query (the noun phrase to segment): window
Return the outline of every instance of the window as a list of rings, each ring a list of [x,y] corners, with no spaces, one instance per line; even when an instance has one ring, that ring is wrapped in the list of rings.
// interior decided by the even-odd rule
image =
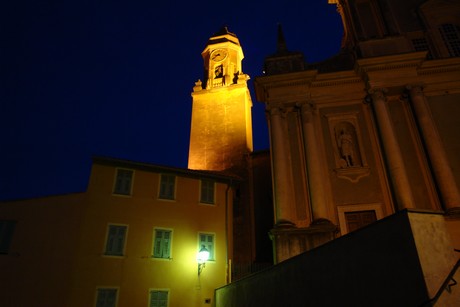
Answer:
[[[167,259],[171,258],[171,250],[172,232],[171,230],[159,229],[155,229],[155,235],[153,251],[153,257],[156,258],[165,258]]]
[[[114,191],[114,194],[127,195],[131,195],[131,188],[133,175],[133,171],[131,170],[121,169],[117,169],[116,179]]]
[[[149,307],[167,307],[168,305],[168,299],[169,291],[165,290],[151,290],[150,293],[150,302]]]
[[[348,232],[351,232],[358,229],[370,224],[376,221],[376,212],[373,210],[368,210],[366,211],[345,212],[345,217],[348,230]]]
[[[161,174],[160,185],[159,198],[161,199],[165,199],[174,200],[175,198],[175,184],[176,176],[173,175]]]
[[[432,57],[429,46],[427,40],[423,37],[419,38],[416,38],[412,39],[412,43],[415,50],[416,51],[428,51],[427,56],[428,59],[432,59]]]
[[[460,27],[452,24],[443,24],[439,29],[441,33],[443,39],[449,52],[450,56],[455,57],[456,57],[460,56]]]
[[[381,219],[385,216],[382,203],[370,203],[364,204],[355,204],[341,205],[337,206],[337,211],[339,220],[339,224],[341,235],[344,235],[361,227],[373,222],[373,221]],[[361,212],[366,212],[362,215]]]
[[[8,254],[14,230],[15,229],[16,221],[10,220],[0,220],[0,254]]]
[[[105,252],[105,255],[107,255],[122,256],[124,252],[124,247],[126,234],[127,230],[127,226],[115,225],[109,225],[108,228],[108,233]]]
[[[209,260],[215,260],[214,249],[214,235],[212,234],[200,233],[199,236],[199,240],[198,253],[202,247],[205,247],[209,252]]]
[[[200,201],[201,203],[214,204],[214,185],[215,187],[214,181],[210,180],[201,180],[201,186]]]
[[[96,307],[114,307],[116,306],[117,296],[117,289],[115,288],[100,288],[98,289],[97,290],[97,294]]]

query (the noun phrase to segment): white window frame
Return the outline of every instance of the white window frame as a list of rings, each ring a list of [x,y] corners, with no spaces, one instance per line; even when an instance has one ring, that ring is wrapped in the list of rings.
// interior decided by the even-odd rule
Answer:
[[[151,248],[152,253],[151,255],[152,259],[159,260],[171,260],[172,258],[172,254],[173,234],[173,229],[162,227],[155,227],[153,231],[152,250]],[[169,256],[168,258],[162,257],[155,257],[156,237],[157,231],[167,231],[170,233],[169,246]]]
[[[116,291],[115,300],[115,304],[113,305],[114,307],[118,306],[119,288],[120,287],[108,286],[98,286],[96,289],[94,305],[95,307],[99,307],[98,305],[99,291],[102,290],[114,290]],[[103,307],[105,307],[104,305]]]
[[[158,198],[158,199],[163,200],[170,201],[174,201],[176,198],[177,180],[177,176],[174,174],[161,173],[159,177]],[[174,177],[173,189],[172,196],[170,199],[168,196],[169,195],[162,195],[161,191],[162,193],[163,176],[168,177]],[[169,186],[169,181],[167,183]]]
[[[210,179],[201,179],[200,182],[200,191],[199,195],[200,199],[199,200],[200,204],[211,205],[215,205],[216,201],[216,183],[214,180]],[[204,200],[203,197],[203,187],[204,189],[203,183],[205,182],[209,182],[213,184],[213,188],[212,193],[213,191],[212,200],[213,201]]]
[[[129,228],[127,224],[108,223],[106,229],[106,234],[105,238],[103,255],[107,257],[124,257],[126,253],[126,247],[128,235]],[[115,254],[109,254],[107,250],[107,245],[109,242],[109,238],[111,226],[118,227],[125,227],[125,232],[123,240],[123,245],[121,253],[121,255]]]
[[[210,253],[208,261],[213,262],[217,261],[216,260],[216,234],[212,232],[201,231],[198,233],[197,244],[197,253],[199,252],[202,247],[201,235],[212,236],[213,240],[212,245],[212,249],[210,250],[209,246],[204,245],[208,250]]]
[[[381,203],[371,203],[369,204],[363,204],[345,205],[341,205],[337,207],[338,216],[341,235],[345,235],[349,232],[346,221],[345,213],[349,212],[366,211],[375,211],[377,221],[381,219],[385,216],[384,215]]]
[[[113,187],[112,192],[113,195],[125,197],[131,197],[132,195],[133,188],[134,184],[135,171],[133,169],[123,168],[116,168],[115,171]],[[128,194],[122,193],[121,193],[117,190],[117,186],[118,178],[119,171],[126,171],[131,172],[131,174],[130,185]]]
[[[148,294],[148,307],[152,307],[151,303],[152,299],[151,301],[152,292],[156,291],[161,292],[167,292],[167,302],[166,306],[169,307],[170,303],[170,289],[164,288],[150,288]]]

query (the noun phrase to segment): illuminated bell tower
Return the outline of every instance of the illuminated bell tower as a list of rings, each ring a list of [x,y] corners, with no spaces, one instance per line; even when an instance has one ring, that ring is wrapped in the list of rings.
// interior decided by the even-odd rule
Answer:
[[[242,61],[244,57],[238,38],[224,26],[220,31],[214,34],[207,43],[202,55],[204,62],[204,81],[198,80],[195,84],[192,95],[192,114],[188,169],[215,170],[241,169],[245,164],[246,155],[253,151],[252,136],[252,128],[251,111],[252,103],[247,83],[249,76],[242,72]]]

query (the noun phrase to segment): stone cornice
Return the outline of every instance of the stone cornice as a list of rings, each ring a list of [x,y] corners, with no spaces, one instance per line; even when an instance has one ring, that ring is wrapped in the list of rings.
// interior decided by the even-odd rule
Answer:
[[[435,60],[425,61],[418,71],[418,75],[430,75],[442,73],[455,72],[460,72],[460,60],[459,56],[454,58],[450,58]]]
[[[304,95],[311,88],[316,88],[338,86],[347,86],[351,84],[358,84],[364,81],[356,74],[355,70],[318,74],[318,70],[309,70],[300,72],[285,74],[267,76],[257,77],[255,79],[255,85],[257,100],[267,102],[268,99],[273,100],[274,96],[273,91],[279,89],[293,87],[297,88],[296,93],[291,90],[292,96]],[[297,91],[302,88],[306,91]]]
[[[274,75],[256,77],[254,82],[256,86],[261,86],[267,89],[271,88],[300,85],[312,83],[310,82],[315,79],[318,72],[317,70],[309,70],[305,71]]]
[[[333,73],[319,74],[316,79],[312,82],[311,87],[320,87],[337,86],[350,84],[361,83],[362,79],[353,71],[347,71],[345,72],[339,72]]]
[[[417,52],[402,54],[369,58],[359,59],[356,62],[356,70],[360,75],[365,74],[370,72],[388,70],[400,69],[413,68],[419,67],[426,58],[426,52],[425,51],[421,52]]]

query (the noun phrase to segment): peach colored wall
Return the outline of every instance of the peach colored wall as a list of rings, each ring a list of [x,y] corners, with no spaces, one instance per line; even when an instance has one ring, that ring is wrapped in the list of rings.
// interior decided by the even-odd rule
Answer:
[[[0,203],[0,219],[17,220],[8,255],[0,255],[0,306],[6,307],[23,306],[62,306],[62,302],[66,301],[71,288],[71,273],[75,260],[75,248],[78,237],[82,209],[85,205],[85,194],[74,194]]]
[[[226,284],[226,244],[225,217],[226,203],[225,199],[227,184],[216,183],[216,205],[199,205],[199,179],[177,176],[176,187],[176,201],[166,201],[157,199],[159,184],[159,174],[140,170],[134,170],[134,184],[131,196],[122,196],[112,195],[115,167],[105,166],[94,164],[88,192],[89,206],[84,219],[85,226],[80,239],[79,262],[74,278],[76,284],[69,306],[80,306],[93,304],[97,286],[119,287],[118,306],[147,306],[149,288],[170,289],[170,306],[179,306],[185,303],[190,306],[202,306],[205,298],[213,299],[214,289]],[[107,227],[109,223],[128,225],[128,230],[124,257],[103,256]],[[208,263],[198,279],[196,257],[199,232],[214,233],[216,242],[215,253],[215,261]],[[151,258],[153,237],[155,227],[172,229],[173,233],[171,256],[172,260],[156,259]]]
[[[116,167],[94,164],[87,193],[0,203],[0,218],[17,220],[9,255],[0,255],[0,307],[29,306],[95,306],[97,287],[119,287],[118,306],[148,306],[149,288],[170,289],[169,306],[211,306],[203,303],[207,297],[213,301],[214,289],[226,284],[227,257],[226,234],[232,234],[231,223],[226,233],[226,209],[231,213],[231,207],[226,208],[226,196],[227,184],[216,183],[216,205],[199,204],[200,178],[182,177],[178,174],[176,185],[176,201],[164,201],[157,198],[159,183],[159,173],[135,170],[133,194],[129,197],[112,195]],[[128,225],[124,257],[104,256],[104,250],[108,223]],[[215,233],[215,261],[208,263],[198,279],[196,258],[199,232]],[[152,259],[154,227],[173,229],[172,260]],[[228,245],[230,259],[232,244],[231,239]],[[230,190],[228,204],[232,203]]]

